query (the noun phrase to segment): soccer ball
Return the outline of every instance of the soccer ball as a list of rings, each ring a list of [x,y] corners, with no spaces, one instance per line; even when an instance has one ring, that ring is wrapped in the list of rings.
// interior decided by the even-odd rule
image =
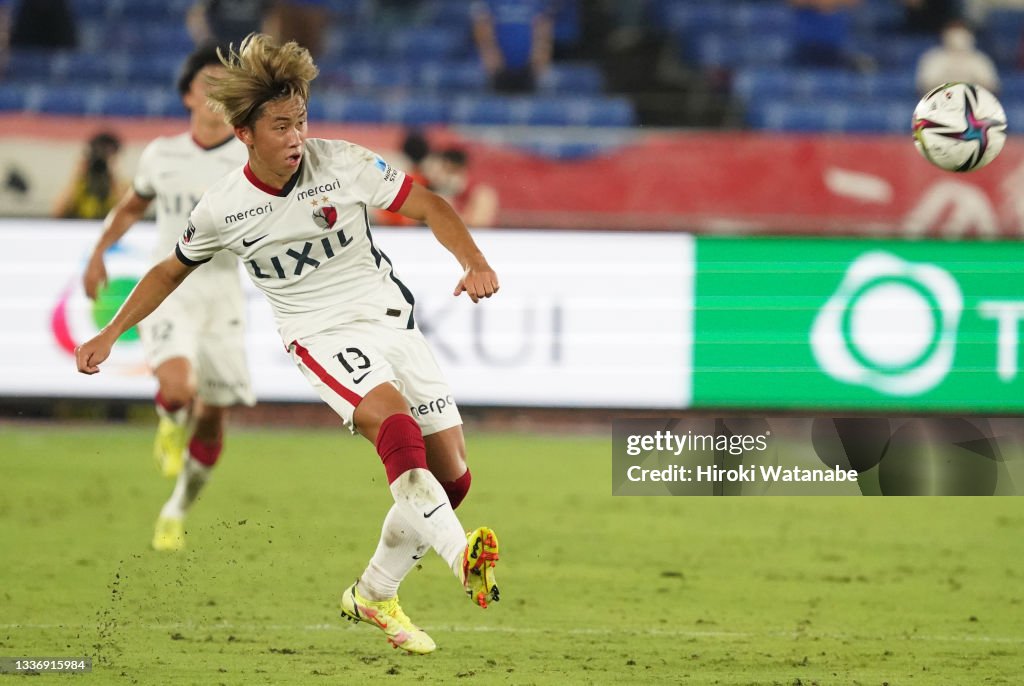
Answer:
[[[920,100],[913,113],[913,134],[916,148],[932,164],[947,171],[966,172],[984,167],[994,159],[1003,148],[1006,138],[1006,117],[1002,105],[991,92],[978,85],[957,82],[944,84],[933,89]]]

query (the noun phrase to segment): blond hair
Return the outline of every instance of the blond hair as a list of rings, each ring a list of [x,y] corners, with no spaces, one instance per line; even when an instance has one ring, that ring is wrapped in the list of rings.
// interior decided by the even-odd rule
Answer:
[[[228,73],[223,76],[209,76],[208,97],[214,109],[222,113],[229,124],[235,127],[252,126],[261,115],[263,106],[269,102],[298,96],[308,103],[309,83],[319,74],[309,51],[292,40],[280,46],[268,35],[253,33],[245,37],[236,50],[233,44],[224,52],[218,49],[217,53]]]

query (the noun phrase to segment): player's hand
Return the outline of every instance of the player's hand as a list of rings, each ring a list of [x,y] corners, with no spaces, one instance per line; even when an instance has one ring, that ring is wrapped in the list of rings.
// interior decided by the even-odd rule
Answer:
[[[465,291],[475,304],[482,298],[489,298],[499,290],[499,284],[497,274],[483,261],[481,264],[469,266],[455,288],[454,295],[458,296]]]
[[[75,353],[78,371],[84,374],[91,375],[100,372],[99,365],[108,358],[113,344],[103,332],[76,348]]]
[[[94,255],[89,261],[83,276],[83,285],[87,296],[92,300],[96,300],[99,294],[99,291],[107,285],[108,279],[103,260],[102,255]]]

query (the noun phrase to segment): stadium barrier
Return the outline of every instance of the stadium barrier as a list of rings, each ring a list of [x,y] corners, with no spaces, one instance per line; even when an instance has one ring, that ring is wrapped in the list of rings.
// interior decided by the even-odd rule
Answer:
[[[425,229],[374,229],[375,243],[393,259],[399,276],[417,295],[416,317],[462,405],[668,409],[703,408],[918,411],[1006,413],[1024,410],[1024,390],[1019,369],[1019,324],[1024,315],[1024,287],[1017,276],[1024,246],[1016,243],[698,237],[673,233],[494,230],[478,232],[476,237],[503,281],[500,296],[479,305],[451,296],[459,267]],[[107,322],[149,263],[153,226],[140,226],[108,255],[109,293],[96,304],[85,299],[80,275],[100,227],[96,222],[0,221],[0,237],[5,247],[0,279],[0,316],[6,324],[0,342],[0,396],[147,398],[154,392],[135,333],[128,332],[101,375],[87,378],[74,372],[73,348]],[[315,401],[314,396],[283,350],[267,305],[245,277],[248,301],[248,354],[260,400]]]
[[[500,197],[499,224],[506,227],[679,230],[701,233],[844,235],[1006,239],[1019,238],[1024,224],[1024,150],[1010,142],[995,163],[970,174],[948,174],[928,164],[916,151],[910,140],[908,111],[908,135],[816,135],[587,129],[503,128],[430,129],[427,133],[434,146],[460,145],[468,151],[472,178],[495,187]],[[75,166],[82,144],[91,132],[104,128],[118,132],[126,143],[120,166],[128,177],[143,146],[156,136],[180,133],[183,123],[175,120],[114,120],[0,114],[0,168],[19,171],[28,181],[29,191],[22,197],[0,189],[0,215],[44,216]],[[354,140],[392,159],[404,133],[399,127],[312,123],[310,135]]]

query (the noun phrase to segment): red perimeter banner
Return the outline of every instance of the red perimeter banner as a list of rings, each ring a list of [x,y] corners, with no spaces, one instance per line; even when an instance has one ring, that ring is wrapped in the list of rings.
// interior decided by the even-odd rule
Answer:
[[[946,173],[929,165],[915,150],[908,130],[907,136],[793,135],[746,132],[670,131],[666,132],[557,130],[429,129],[425,132],[435,148],[458,144],[468,152],[471,177],[497,189],[501,208],[496,224],[507,227],[684,230],[700,232],[912,236],[956,238],[1017,238],[1024,226],[1024,151],[1012,137],[1001,155],[987,168],[967,174]],[[88,134],[102,127],[116,131],[137,148],[155,136],[179,133],[187,124],[179,120],[110,120],[8,115],[1,117],[0,151],[18,149],[13,142],[66,140],[78,147]],[[310,136],[348,138],[387,156],[399,150],[404,130],[393,126],[342,125],[313,122]],[[535,152],[555,149],[574,140],[583,141],[584,153],[569,161]],[[23,155],[18,162],[31,164]]]

